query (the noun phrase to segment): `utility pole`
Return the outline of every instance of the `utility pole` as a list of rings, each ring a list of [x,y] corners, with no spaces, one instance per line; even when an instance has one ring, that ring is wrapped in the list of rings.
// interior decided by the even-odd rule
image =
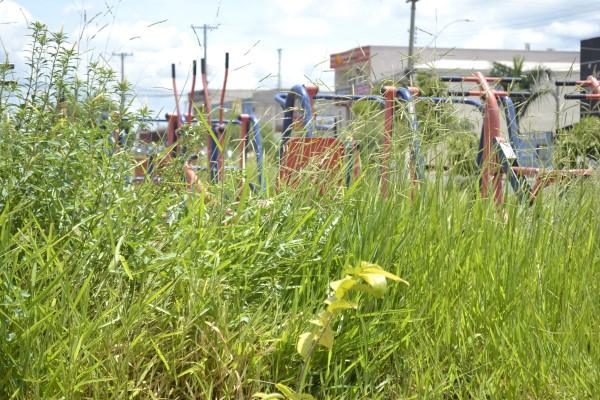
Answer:
[[[277,89],[280,90],[282,86],[281,75],[281,61],[282,49],[280,48],[276,51],[278,51],[278,82]]]
[[[133,53],[126,53],[123,52],[119,53],[112,53],[113,56],[120,56],[121,60],[121,83],[123,83],[125,82],[124,71],[124,60],[126,56],[133,56]]]
[[[416,2],[420,0],[406,0],[407,3],[411,1],[411,12],[410,31],[408,59],[408,70],[409,76],[412,82],[412,77],[414,65],[414,58],[413,60],[414,52],[415,25]]]
[[[112,53],[114,57],[115,56],[120,56],[121,60],[121,84],[125,83],[124,67],[124,63],[125,57],[129,56],[133,56],[133,53],[126,53],[122,52],[120,53]],[[119,113],[122,115],[124,111],[125,101],[125,91],[124,89],[121,93],[120,108]]]
[[[195,31],[196,28],[202,28],[203,30],[203,43],[202,45],[204,49],[204,57],[206,69],[208,69],[207,52],[207,31],[209,30],[213,30],[218,29],[219,25],[215,25],[213,26],[205,24],[202,26],[196,26],[192,25],[191,28]]]

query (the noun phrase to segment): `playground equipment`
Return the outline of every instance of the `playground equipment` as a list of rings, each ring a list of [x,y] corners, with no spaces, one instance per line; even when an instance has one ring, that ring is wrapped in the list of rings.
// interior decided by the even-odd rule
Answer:
[[[484,199],[492,195],[496,204],[502,204],[504,200],[502,188],[502,174],[506,175],[514,192],[518,193],[521,200],[528,200],[531,205],[541,189],[556,181],[570,177],[591,175],[593,171],[577,169],[569,170],[559,170],[523,167],[519,165],[518,159],[513,147],[514,143],[518,138],[515,114],[511,96],[527,96],[527,92],[506,92],[490,87],[490,83],[512,83],[518,78],[502,78],[486,77],[480,72],[476,72],[473,76],[463,77],[442,77],[442,81],[449,82],[468,82],[475,83],[479,89],[465,92],[450,92],[454,95],[475,96],[482,98],[483,112],[483,125],[478,158],[478,163],[481,168],[480,193]],[[501,115],[497,98],[500,98],[505,111],[509,140],[501,136]],[[534,176],[535,180],[532,186],[526,176]]]
[[[209,182],[214,185],[222,181],[225,171],[237,171],[246,172],[248,164],[248,153],[249,149],[254,149],[256,156],[257,183],[250,182],[250,188],[256,193],[265,191],[266,187],[266,183],[263,171],[263,165],[264,153],[258,118],[253,115],[247,114],[240,114],[237,119],[212,119],[208,122],[213,133],[209,135],[208,142],[209,166],[192,164],[190,167],[196,171],[209,171]],[[227,135],[229,128],[233,126],[240,126],[240,131],[239,156],[238,165],[224,165],[223,154],[225,150],[223,146],[225,143],[223,136]],[[193,153],[190,157],[191,161],[199,160],[199,156]],[[169,125],[170,129],[177,130],[174,118],[173,123]],[[195,126],[198,122],[194,121],[191,126]]]
[[[388,148],[384,148],[384,152],[389,158],[389,143],[391,143],[396,102],[397,99],[407,104],[406,116],[408,117],[407,122],[410,128],[411,144],[409,151],[410,153],[410,163],[409,167],[412,177],[413,185],[416,186],[419,181],[422,182],[426,179],[424,164],[424,159],[421,153],[421,142],[413,96],[420,93],[419,89],[414,87],[402,88],[398,88],[391,86],[382,87],[382,92],[386,100],[385,108],[386,112],[386,141]],[[384,169],[387,164],[384,159]]]
[[[274,97],[284,110],[283,131],[279,153],[279,174],[278,185],[285,184],[295,185],[302,171],[313,169],[311,173],[315,176],[314,170],[319,173],[323,180],[318,183],[322,192],[332,178],[341,183],[343,176],[346,186],[350,184],[352,177],[356,178],[360,172],[360,160],[357,143],[345,143],[337,137],[315,137],[315,115],[314,100],[332,101],[334,105],[344,107],[349,117],[349,108],[355,101],[370,101],[384,110],[384,123],[383,156],[381,168],[381,188],[383,195],[388,196],[388,178],[394,126],[394,114],[396,110],[397,101],[408,101],[409,125],[412,133],[411,160],[411,171],[414,183],[425,178],[422,158],[420,154],[420,142],[417,131],[417,123],[412,102],[412,94],[410,89],[400,89],[393,87],[382,88],[383,96],[361,95],[320,94],[315,85],[295,85],[287,93],[279,93]],[[292,137],[293,131],[303,131],[303,137]]]
[[[193,98],[193,91],[195,87],[197,73],[196,62],[193,62],[193,70],[192,89],[189,106],[186,114],[182,116],[179,105],[179,98],[176,83],[175,64],[172,64],[172,72],[173,90],[176,102],[176,113],[168,113],[163,121],[167,123],[164,146],[170,150],[164,159],[157,163],[153,154],[140,154],[134,181],[146,180],[147,175],[156,180],[157,175],[157,166],[178,157],[187,157],[184,168],[187,183],[190,190],[199,181],[197,171],[208,171],[210,184],[217,184],[223,180],[225,170],[238,170],[245,174],[248,162],[247,155],[248,148],[253,148],[256,154],[257,184],[250,183],[250,188],[255,192],[265,191],[265,182],[263,172],[263,149],[259,123],[255,116],[247,114],[242,114],[236,119],[224,119],[224,103],[229,61],[229,56],[227,52],[225,62],[225,80],[221,94],[220,110],[218,119],[211,119],[211,105],[207,85],[205,60],[201,59],[201,69],[205,100],[205,107],[206,117],[195,121],[192,114]],[[206,131],[207,147],[207,165],[193,165],[200,157],[196,154],[187,154],[188,148],[182,145],[181,134],[183,128],[191,128],[204,125]],[[237,166],[225,166],[223,154],[226,136],[232,126],[240,126],[241,133],[239,162]],[[241,176],[240,187],[245,177]]]
[[[206,73],[206,59],[201,59],[201,72],[205,105],[205,119],[208,125],[206,137],[207,145],[207,161],[210,184],[216,184],[224,180],[224,170],[238,170],[244,173],[247,169],[247,151],[250,147],[254,147],[256,154],[257,176],[257,185],[251,184],[251,189],[255,192],[265,191],[265,181],[263,171],[263,146],[258,119],[254,116],[249,114],[240,114],[237,119],[224,120],[225,98],[229,67],[229,53],[225,53],[225,69],[224,80],[220,98],[218,119],[211,119],[212,107],[207,84]],[[223,154],[227,129],[235,124],[241,127],[241,132],[239,166],[225,166]],[[191,118],[191,103],[190,108],[189,118]],[[205,169],[201,166],[194,169]],[[195,69],[194,71],[194,82],[195,80]],[[254,146],[249,147],[252,142]],[[252,134],[250,142],[250,133]]]
[[[600,82],[593,75],[589,75],[586,80],[559,80],[555,82],[556,86],[575,86],[583,89],[587,88],[591,89],[591,93],[577,93],[565,94],[564,98],[567,99],[592,100],[596,100],[600,99]]]
[[[539,160],[533,155],[524,150],[527,148],[519,131],[516,117],[515,106],[512,99],[516,97],[523,98],[528,98],[528,92],[510,92],[511,97],[501,96],[499,98],[507,130],[508,141],[515,150],[519,162],[522,166],[539,168],[543,160]],[[437,97],[418,97],[417,100],[422,101],[429,101],[435,103],[448,103],[468,105],[473,107],[484,116],[485,107],[481,102],[470,98],[462,97]],[[480,136],[479,151],[477,157],[477,165],[481,166],[482,159],[483,137],[483,131],[484,127],[482,123],[482,130]],[[463,92],[452,92],[457,93],[461,94]]]

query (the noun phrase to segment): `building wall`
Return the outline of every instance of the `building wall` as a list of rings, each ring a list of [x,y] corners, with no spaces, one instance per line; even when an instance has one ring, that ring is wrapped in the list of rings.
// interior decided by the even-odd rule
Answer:
[[[552,70],[554,79],[577,79],[580,72],[580,52],[566,51],[502,50],[443,48],[415,48],[414,53],[414,70],[434,71],[441,76],[468,76],[478,71],[486,74],[492,67],[492,62],[498,62],[509,66],[513,64],[513,56],[524,56],[526,70],[539,66],[543,66]],[[408,47],[396,46],[366,46],[339,53],[331,54],[330,65],[335,72],[335,87],[337,93],[365,94],[370,92],[373,85],[380,81],[391,80],[398,82],[407,77],[408,59]],[[557,125],[562,126],[569,125],[579,120],[578,108],[573,106],[573,101],[565,101],[562,97],[565,92],[573,92],[573,88],[564,88],[545,96],[533,105],[523,121],[525,131],[550,131],[555,129]],[[455,89],[469,90],[469,85],[459,86]],[[553,82],[548,85],[554,89]]]
[[[580,41],[581,67],[580,79],[584,80],[591,75],[598,77],[600,73],[600,36],[595,38],[585,39]]]
[[[600,79],[600,37],[582,40],[580,43],[581,61],[581,68],[580,79],[584,80],[588,78],[586,77],[593,76]],[[580,112],[582,116],[587,115],[600,115],[598,110],[600,102],[596,101],[581,101]]]

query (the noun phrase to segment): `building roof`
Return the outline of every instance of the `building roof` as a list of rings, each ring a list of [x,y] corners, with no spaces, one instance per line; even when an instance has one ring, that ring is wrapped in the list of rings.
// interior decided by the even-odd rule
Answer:
[[[508,65],[512,65],[513,56],[524,56],[526,70],[539,66],[544,66],[556,72],[580,71],[580,51],[532,50],[508,50],[486,49],[450,48],[439,48],[435,47],[419,48],[417,46],[414,50],[415,68],[437,68],[447,70],[455,69],[466,70],[472,69],[477,70],[485,70],[490,69],[493,62],[497,62]],[[381,67],[390,66],[390,73],[406,67],[408,63],[408,47],[402,46],[373,46],[369,45],[348,50],[343,52],[331,54],[330,59],[330,67],[336,70],[364,64],[377,58],[377,64]],[[376,74],[384,71],[375,71]]]

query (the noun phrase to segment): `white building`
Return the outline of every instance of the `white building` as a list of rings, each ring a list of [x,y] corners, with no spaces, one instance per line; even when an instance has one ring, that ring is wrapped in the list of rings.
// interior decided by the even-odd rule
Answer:
[[[575,51],[494,50],[479,49],[435,48],[414,48],[413,66],[416,71],[422,70],[433,71],[440,76],[469,76],[479,71],[487,75],[495,61],[512,67],[514,56],[524,56],[524,71],[540,66],[552,70],[554,80],[579,79],[580,71],[580,53]],[[406,77],[409,67],[408,47],[396,46],[365,46],[334,54],[330,58],[330,66],[335,72],[335,88],[337,93],[367,94],[371,92],[374,83],[386,80],[399,81]],[[550,131],[555,129],[557,125],[562,126],[569,125],[579,120],[579,108],[576,102],[563,100],[563,93],[573,91],[572,86],[565,89],[557,89],[556,96],[549,94],[532,105],[522,124],[528,125],[526,129],[536,131]],[[467,90],[474,86],[470,84],[466,84],[456,89]],[[548,87],[553,87],[554,82],[548,82]],[[557,104],[555,97],[560,98]]]

